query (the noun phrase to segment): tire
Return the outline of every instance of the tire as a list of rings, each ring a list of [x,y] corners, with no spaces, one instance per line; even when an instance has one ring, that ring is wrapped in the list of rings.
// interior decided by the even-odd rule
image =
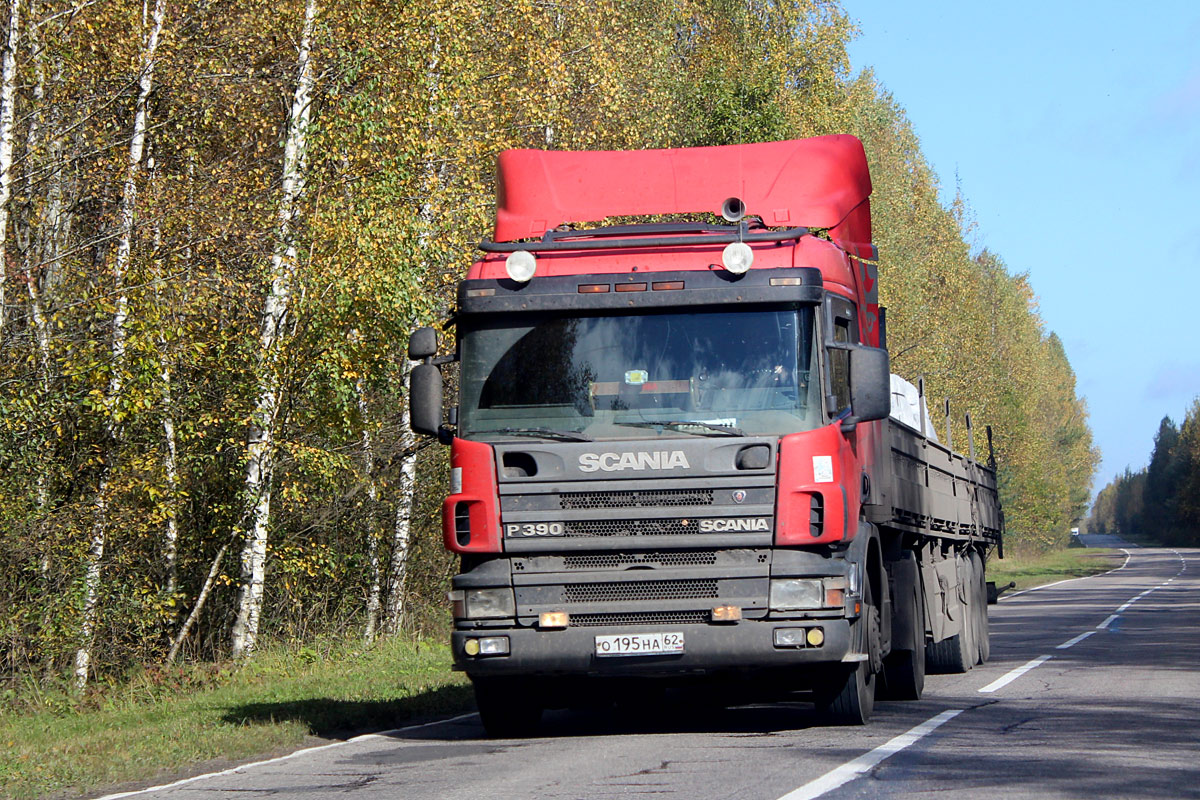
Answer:
[[[924,627],[925,606],[923,590],[918,577],[910,601],[913,618],[915,622],[912,640],[906,643],[906,649],[895,650],[885,659],[882,686],[882,697],[893,700],[919,700],[923,692],[926,672],[926,653]]]
[[[959,580],[966,584],[963,593],[966,599],[960,614],[961,632],[940,641],[927,645],[926,652],[927,665],[931,673],[965,673],[974,666],[978,657],[978,651],[974,635],[978,626],[974,609],[977,604],[974,582],[974,573],[969,560],[963,558],[958,571]]]
[[[976,576],[975,613],[975,618],[977,622],[975,639],[978,652],[977,664],[985,664],[990,658],[990,634],[988,614],[986,575],[984,563],[979,554],[972,552],[971,559]]]
[[[490,738],[524,738],[537,734],[544,708],[531,695],[524,681],[493,679],[474,679],[474,689],[477,707],[484,728]]]
[[[873,655],[880,652],[882,639],[879,607],[874,603],[870,580],[865,580],[864,608],[859,627],[863,648],[867,654],[867,660],[856,663],[852,669],[841,673],[824,687],[824,691],[818,692],[816,703],[819,711],[829,724],[844,726],[863,725],[868,722],[873,711],[876,687],[876,674],[872,671]]]

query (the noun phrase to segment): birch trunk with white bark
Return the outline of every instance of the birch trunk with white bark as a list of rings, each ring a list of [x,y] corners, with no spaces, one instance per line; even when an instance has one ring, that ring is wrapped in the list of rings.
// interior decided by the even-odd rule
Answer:
[[[271,285],[265,300],[260,329],[257,399],[248,436],[247,461],[243,494],[241,573],[237,603],[237,615],[231,631],[231,648],[234,658],[241,659],[251,655],[256,644],[263,596],[275,446],[275,429],[280,401],[279,355],[295,284],[298,254],[296,223],[305,186],[307,167],[307,132],[309,125],[314,77],[311,59],[311,41],[318,7],[316,0],[307,0],[298,59],[298,79],[289,116],[284,153],[282,191],[277,219],[276,242],[271,264]]]
[[[160,341],[160,352],[163,356],[160,377],[161,393],[163,440],[164,445],[163,464],[167,487],[167,497],[168,505],[162,543],[162,559],[165,576],[164,594],[168,596],[175,594],[177,586],[177,571],[179,480],[177,464],[177,444],[175,431],[171,368],[165,342]]]
[[[20,26],[20,0],[10,0],[7,39],[0,68],[0,335],[2,335],[6,324],[7,242],[8,212],[12,191],[13,144],[16,97],[16,53],[19,42]]]
[[[374,477],[375,461],[373,438],[367,423],[368,408],[366,400],[364,380],[360,377],[356,380],[355,387],[358,407],[363,426],[362,445],[364,456],[363,468],[367,487],[368,502],[367,507],[367,552],[370,577],[367,600],[364,640],[369,644],[374,641],[377,631],[381,604],[382,584],[382,564],[379,551],[378,508],[378,489]],[[357,330],[351,333],[357,339]]]
[[[192,610],[173,641],[165,660],[168,665],[174,662],[184,642],[200,616],[217,578],[220,572],[220,567],[229,546],[227,541],[219,549],[213,560],[205,582]]]
[[[74,684],[81,691],[86,685],[89,674],[100,584],[101,568],[108,532],[108,492],[109,480],[121,433],[119,409],[124,388],[123,372],[126,359],[126,326],[129,302],[124,280],[131,258],[137,200],[137,182],[146,140],[148,101],[153,85],[155,58],[166,10],[166,0],[156,0],[151,25],[142,51],[139,85],[125,179],[119,213],[118,245],[112,271],[116,297],[112,326],[110,377],[105,400],[106,426],[110,451],[102,469],[94,506],[94,518],[85,574],[83,611],[80,629],[80,644],[75,657]]]
[[[405,402],[400,421],[402,457],[400,465],[400,477],[397,489],[397,504],[393,531],[387,592],[387,605],[384,616],[384,631],[391,636],[401,631],[405,623],[407,563],[411,540],[411,522],[416,483],[416,435],[410,430],[409,403]],[[404,386],[408,386],[414,362],[406,358],[402,377]]]

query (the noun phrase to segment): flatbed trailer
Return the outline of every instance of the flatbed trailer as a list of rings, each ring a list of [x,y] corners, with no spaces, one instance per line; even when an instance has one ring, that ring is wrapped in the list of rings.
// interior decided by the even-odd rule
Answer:
[[[471,676],[485,727],[494,736],[528,734],[545,709],[676,684],[711,682],[729,702],[748,693],[808,696],[834,723],[863,724],[876,697],[918,699],[926,670],[964,671],[988,658],[986,561],[1003,536],[994,465],[975,459],[973,431],[966,456],[935,440],[923,414],[917,428],[893,418],[883,310],[879,307],[865,155],[854,137],[832,136],[799,141],[677,150],[600,153],[509,151],[500,157],[497,225],[458,292],[455,354],[438,356],[437,334],[427,327],[412,335],[411,419],[414,431],[438,436],[451,447],[451,491],[442,508],[445,546],[462,557],[453,585],[455,666]],[[445,422],[441,367],[459,362],[458,399]],[[657,217],[719,212],[728,224]],[[653,217],[654,222],[577,226],[614,217]]]

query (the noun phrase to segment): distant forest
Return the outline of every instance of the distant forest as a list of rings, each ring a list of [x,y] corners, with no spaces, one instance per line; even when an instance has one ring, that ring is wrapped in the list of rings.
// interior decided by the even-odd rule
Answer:
[[[0,0],[0,388],[0,686],[103,683],[142,663],[252,657],[260,640],[308,641],[317,636],[440,635],[449,621],[443,598],[455,563],[441,548],[440,504],[449,483],[446,450],[407,432],[407,333],[419,324],[444,324],[477,242],[492,231],[495,158],[505,148],[616,149],[716,145],[852,132],[864,141],[874,184],[872,207],[893,369],[953,404],[953,441],[966,452],[965,411],[974,416],[978,457],[986,458],[983,425],[993,426],[1010,549],[1062,547],[1086,509],[1098,456],[1064,348],[1040,317],[1027,276],[974,245],[967,202],[941,203],[938,181],[901,106],[871,72],[852,73],[845,48],[856,32],[847,12],[831,0],[455,0],[435,5],[398,0],[108,0]]]
[[[1114,534],[1145,539],[1168,545],[1200,545],[1200,396],[1187,412],[1181,426],[1166,416],[1160,423],[1149,465],[1138,471],[1128,469],[1099,492],[1087,523],[1089,532]]]

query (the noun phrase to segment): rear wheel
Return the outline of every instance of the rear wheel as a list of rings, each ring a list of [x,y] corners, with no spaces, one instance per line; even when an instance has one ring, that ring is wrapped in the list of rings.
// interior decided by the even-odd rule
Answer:
[[[979,624],[975,618],[976,594],[974,583],[974,572],[968,559],[960,559],[959,568],[957,572],[960,585],[956,589],[963,598],[959,612],[960,633],[926,646],[926,657],[930,671],[936,673],[966,673],[976,664],[978,652],[974,634]]]
[[[978,553],[972,553],[971,560],[975,572],[974,599],[974,605],[976,625],[975,639],[978,651],[978,664],[984,664],[990,659],[990,635],[988,613],[986,578],[984,562]]]
[[[925,622],[925,608],[923,591],[919,578],[914,582],[912,595],[909,601],[913,622],[913,635],[909,642],[903,643],[904,649],[895,649],[884,662],[883,683],[884,695],[887,699],[904,700],[918,700],[922,695],[926,671]]]
[[[876,675],[881,647],[881,626],[879,609],[875,603],[869,579],[865,583],[862,617],[859,622],[861,648],[867,659],[855,664],[850,671],[842,673],[830,682],[817,697],[817,707],[829,723],[837,725],[864,725],[869,719],[873,711],[876,686]]]
[[[483,725],[488,735],[493,738],[521,738],[535,735],[538,729],[543,711],[542,705],[532,697],[525,682],[512,679],[491,678],[487,679],[473,679],[477,707]]]

